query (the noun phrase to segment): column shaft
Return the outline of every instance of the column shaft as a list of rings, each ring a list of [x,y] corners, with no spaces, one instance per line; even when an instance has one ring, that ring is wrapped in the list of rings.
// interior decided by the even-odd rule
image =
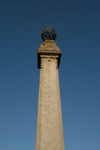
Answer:
[[[48,58],[45,57],[41,58],[41,62],[40,77],[39,93],[38,108],[37,128],[36,145],[36,150],[64,150],[64,144],[63,133],[62,118],[61,105],[60,96],[59,83],[59,79],[57,63],[57,58]]]

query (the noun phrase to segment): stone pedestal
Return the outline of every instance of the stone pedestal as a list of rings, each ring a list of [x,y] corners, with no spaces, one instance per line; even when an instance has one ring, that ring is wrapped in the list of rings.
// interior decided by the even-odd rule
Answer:
[[[39,49],[38,50],[38,68],[40,68],[40,80],[39,91],[38,110],[37,125],[36,144],[36,150],[64,150],[63,128],[62,122],[62,118],[61,105],[60,98],[59,81],[58,68],[60,63],[61,51],[58,47],[56,43],[52,40],[44,40],[46,41],[42,44],[41,44]]]

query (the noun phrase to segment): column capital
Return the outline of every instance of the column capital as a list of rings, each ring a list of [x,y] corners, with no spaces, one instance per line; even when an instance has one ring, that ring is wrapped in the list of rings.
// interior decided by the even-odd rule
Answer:
[[[38,68],[41,68],[41,60],[42,56],[46,55],[44,56],[48,57],[52,57],[51,56],[55,58],[56,60],[57,58],[58,67],[59,69],[61,55],[61,51],[58,46],[54,41],[55,40],[45,40],[44,43],[41,44],[39,49],[38,50]]]

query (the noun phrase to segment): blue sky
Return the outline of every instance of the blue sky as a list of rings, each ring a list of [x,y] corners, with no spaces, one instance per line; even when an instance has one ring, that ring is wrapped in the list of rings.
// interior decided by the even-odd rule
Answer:
[[[0,0],[0,92],[0,150],[35,150],[37,116],[39,83],[39,75],[40,71],[37,67],[37,50],[42,42],[41,35],[42,30],[47,27],[51,27],[55,29],[57,36],[56,42],[62,51],[61,61],[59,71],[60,86],[62,110],[63,123],[65,150],[100,150],[100,1],[98,0],[27,0]]]

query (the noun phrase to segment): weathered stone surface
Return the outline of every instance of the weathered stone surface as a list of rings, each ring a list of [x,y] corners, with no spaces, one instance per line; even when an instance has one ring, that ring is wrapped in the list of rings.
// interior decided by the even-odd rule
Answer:
[[[61,108],[60,95],[59,84],[58,67],[58,59],[59,55],[56,53],[55,55],[46,53],[46,56],[43,52],[41,56],[41,60],[40,79],[39,92],[38,109],[37,126],[36,145],[36,150],[64,150],[64,143],[63,134],[62,115]],[[44,52],[44,49],[43,50]]]
[[[58,56],[57,61],[58,65],[58,69],[59,67],[61,55],[61,51],[58,46],[54,41],[55,40],[45,40],[44,43],[41,44],[39,49],[38,50],[38,68],[41,68],[41,55],[48,55],[48,58],[50,54],[51,55],[54,57],[54,56]]]

